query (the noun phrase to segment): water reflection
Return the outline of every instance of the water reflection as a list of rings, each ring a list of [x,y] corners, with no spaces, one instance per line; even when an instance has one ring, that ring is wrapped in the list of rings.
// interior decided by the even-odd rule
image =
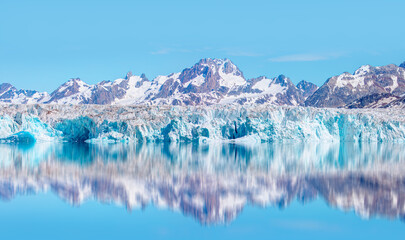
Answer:
[[[377,215],[389,218],[405,218],[405,144],[362,143],[328,144],[262,144],[246,145],[224,144],[117,144],[104,145],[83,144],[39,143],[33,145],[0,145],[0,199],[9,200],[19,194],[30,194],[50,190],[69,203],[77,205],[89,199],[96,199],[100,202],[122,204],[129,210],[151,204],[161,207],[179,210],[186,215],[191,215],[202,224],[214,224],[228,222],[236,218],[246,204],[250,204],[263,207],[268,206],[286,207],[295,199],[306,202],[321,196],[329,205],[345,210],[353,210],[361,216],[368,217]]]

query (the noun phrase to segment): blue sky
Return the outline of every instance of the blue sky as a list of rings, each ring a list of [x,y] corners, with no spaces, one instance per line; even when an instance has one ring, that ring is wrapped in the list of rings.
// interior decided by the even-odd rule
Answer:
[[[10,82],[18,88],[35,89],[45,91],[51,91],[71,77],[78,77],[90,84],[105,80],[112,80],[124,76],[129,69],[135,74],[145,73],[150,78],[175,72],[191,66],[201,58],[229,58],[242,70],[247,78],[263,75],[273,77],[282,74],[290,77],[294,83],[304,79],[320,85],[329,77],[346,71],[352,72],[363,64],[380,65],[405,62],[405,30],[403,26],[405,19],[405,0],[365,1],[360,0],[318,1],[295,1],[291,0],[277,1],[210,1],[160,1],[156,0],[140,1],[75,1],[39,1],[0,0],[0,82]]]

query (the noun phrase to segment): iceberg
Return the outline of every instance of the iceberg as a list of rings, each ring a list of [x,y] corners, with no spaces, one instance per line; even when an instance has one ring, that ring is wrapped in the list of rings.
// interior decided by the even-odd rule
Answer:
[[[26,132],[32,134],[36,141],[103,142],[234,142],[243,143],[266,142],[403,142],[405,138],[405,111],[386,109],[334,109],[303,107],[292,107],[268,105],[238,106],[234,105],[204,106],[187,107],[181,106],[111,106],[89,105],[5,105],[0,111],[0,138],[6,139],[20,132]]]
[[[0,138],[0,142],[3,143],[35,143],[36,140],[34,136],[30,132],[22,131],[17,133],[11,135],[11,136],[4,138]]]

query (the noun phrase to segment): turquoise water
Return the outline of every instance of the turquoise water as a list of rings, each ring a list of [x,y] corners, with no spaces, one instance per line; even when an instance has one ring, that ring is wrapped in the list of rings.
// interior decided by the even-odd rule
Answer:
[[[404,164],[405,148],[404,144],[277,144],[236,145],[232,144],[198,145],[154,144],[134,145],[128,144],[94,145],[84,144],[38,143],[25,145],[0,145],[0,231],[3,239],[216,239],[326,239],[379,239],[383,238],[402,239],[405,232],[405,177]]]

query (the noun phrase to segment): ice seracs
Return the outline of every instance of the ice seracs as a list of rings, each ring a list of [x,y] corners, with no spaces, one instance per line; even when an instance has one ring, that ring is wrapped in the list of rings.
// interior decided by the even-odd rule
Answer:
[[[195,142],[232,142],[243,143],[266,142],[346,142],[405,142],[405,115],[404,110],[392,109],[365,110],[331,109],[324,109],[297,107],[284,107],[267,104],[253,104],[248,106],[232,105],[198,106],[127,106],[65,105],[49,104],[47,105],[10,105],[0,110],[0,140],[8,140],[11,135],[24,131],[30,133],[38,140],[50,141],[91,142]]]

